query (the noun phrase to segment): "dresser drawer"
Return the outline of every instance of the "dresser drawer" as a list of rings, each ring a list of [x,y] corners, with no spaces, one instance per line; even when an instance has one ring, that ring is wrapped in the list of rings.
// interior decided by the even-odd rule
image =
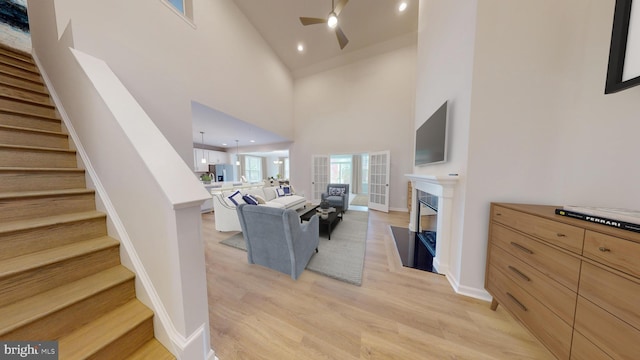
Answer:
[[[572,326],[574,318],[576,298],[577,294],[555,281],[550,279],[532,267],[498,247],[494,245],[491,248],[490,265],[494,266],[507,276],[512,281],[517,284],[540,302],[547,305],[551,310],[568,324]]]
[[[609,355],[614,359],[637,359],[640,352],[640,331],[639,331],[625,322],[613,316],[604,310],[580,296],[578,296],[575,325],[575,329],[582,334],[596,346]]]
[[[491,237],[489,241],[519,259],[533,267],[545,275],[557,281],[574,292],[577,292],[580,266],[580,259],[562,252],[549,246],[542,242],[530,238],[497,224],[491,224]]]
[[[587,231],[585,236],[584,255],[586,257],[614,268],[618,270],[635,276],[640,278],[640,243],[630,241],[592,231]]]
[[[572,346],[571,351],[571,360],[614,360],[600,349],[583,336],[583,335],[576,331],[574,331]]]
[[[587,262],[583,262],[581,275],[579,292],[581,296],[603,308],[605,310],[640,330],[640,314],[637,309],[640,305],[640,284],[634,282],[598,267]]]
[[[578,254],[582,253],[584,233],[584,229],[520,212],[499,206],[493,206],[491,215],[493,220],[511,227],[522,232],[530,234],[560,247]]]
[[[569,359],[572,333],[572,328],[542,304],[512,281],[494,266],[489,266],[487,288],[490,292],[500,304],[524,324],[558,359]]]

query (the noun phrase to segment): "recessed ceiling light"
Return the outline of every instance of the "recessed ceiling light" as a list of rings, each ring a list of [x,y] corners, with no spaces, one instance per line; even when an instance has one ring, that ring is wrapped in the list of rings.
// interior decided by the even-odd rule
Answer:
[[[297,46],[297,51],[299,52],[303,52],[304,50],[304,45],[301,43],[300,42]]]
[[[255,140],[250,140],[251,143],[255,143]]]
[[[398,9],[400,12],[404,12],[406,10],[408,5],[406,1],[401,1],[399,4]]]
[[[227,143],[222,143],[223,146],[227,146]]]

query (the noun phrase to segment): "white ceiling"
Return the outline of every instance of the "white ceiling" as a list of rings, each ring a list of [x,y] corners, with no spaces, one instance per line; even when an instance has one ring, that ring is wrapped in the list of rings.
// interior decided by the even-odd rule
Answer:
[[[300,23],[299,17],[313,17],[326,19],[333,8],[331,0],[233,0],[236,4],[285,64],[294,74],[319,63],[364,49],[364,48],[410,34],[416,34],[418,19],[418,0],[405,0],[410,4],[402,14],[397,9],[400,0],[349,0],[339,15],[339,24],[350,43],[341,51],[334,31],[324,24],[304,26]],[[303,54],[297,51],[297,43],[303,43],[305,47]]]
[[[406,46],[410,42],[415,42],[418,20],[418,0],[406,0],[409,5],[406,11],[400,14],[397,9],[400,0],[349,0],[339,15],[339,24],[350,43],[341,51],[335,33],[324,24],[304,26],[299,22],[299,17],[309,17],[326,18],[331,10],[331,0],[233,0],[291,72],[294,78],[360,59],[382,51],[387,51],[395,46]],[[202,143],[200,131],[204,131],[204,144],[222,148],[235,148],[235,139],[241,140],[240,147],[289,142],[290,140],[256,127],[250,124],[194,102],[192,106],[193,118],[193,143]],[[296,50],[299,43],[304,44],[305,49],[301,54]],[[251,134],[256,143],[249,143],[246,134]]]

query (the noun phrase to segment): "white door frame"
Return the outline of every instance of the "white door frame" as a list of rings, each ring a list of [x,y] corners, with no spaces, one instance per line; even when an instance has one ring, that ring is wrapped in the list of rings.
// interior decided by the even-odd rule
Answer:
[[[385,212],[389,212],[389,189],[390,167],[390,150],[374,152],[369,152],[369,198],[368,205],[369,209]]]
[[[312,155],[311,178],[312,181],[311,186],[311,191],[312,193],[310,197],[313,204],[319,204],[321,200],[321,194],[326,192],[327,186],[329,182],[330,176],[329,172],[330,170],[330,159],[329,155]]]

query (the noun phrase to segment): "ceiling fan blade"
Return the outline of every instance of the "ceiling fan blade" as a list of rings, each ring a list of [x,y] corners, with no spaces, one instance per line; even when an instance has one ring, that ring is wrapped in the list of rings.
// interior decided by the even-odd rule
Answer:
[[[347,4],[348,0],[340,0],[336,6],[335,7],[333,11],[336,15],[337,16],[338,16],[346,4]]]
[[[327,23],[327,20],[325,19],[316,18],[304,17],[300,17],[300,22],[305,26],[309,25],[318,24]]]
[[[341,49],[345,49],[343,48],[347,45],[349,41],[339,26],[338,25],[335,29],[337,38]]]

